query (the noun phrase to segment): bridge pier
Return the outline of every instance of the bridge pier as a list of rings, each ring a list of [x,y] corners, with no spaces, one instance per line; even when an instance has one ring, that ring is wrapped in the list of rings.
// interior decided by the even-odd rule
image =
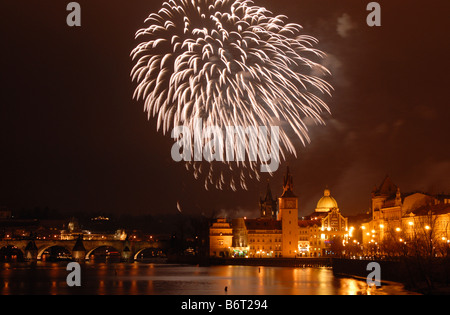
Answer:
[[[27,245],[24,250],[24,259],[28,261],[37,261],[38,257],[38,249],[34,241],[35,240],[31,240]]]
[[[84,261],[86,256],[86,250],[83,244],[82,237],[81,235],[77,240],[72,250],[72,258],[77,261]]]
[[[125,242],[124,247],[121,253],[121,259],[124,261],[129,261],[131,259],[132,255],[130,248],[130,245],[128,239]]]

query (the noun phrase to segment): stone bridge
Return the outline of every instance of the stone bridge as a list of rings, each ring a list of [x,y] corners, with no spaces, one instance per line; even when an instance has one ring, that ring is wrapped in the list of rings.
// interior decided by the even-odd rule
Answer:
[[[64,248],[69,252],[74,260],[84,260],[89,258],[93,251],[101,247],[107,246],[116,249],[121,254],[121,258],[125,260],[133,260],[137,259],[139,254],[146,249],[162,249],[161,245],[157,242],[142,241],[114,240],[87,240],[78,239],[74,240],[0,240],[0,249],[10,246],[13,246],[22,252],[24,259],[29,260],[41,260],[44,252],[49,249],[56,246]]]

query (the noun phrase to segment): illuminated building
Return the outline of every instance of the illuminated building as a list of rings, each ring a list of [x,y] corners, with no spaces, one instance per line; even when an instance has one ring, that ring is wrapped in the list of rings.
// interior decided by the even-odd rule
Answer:
[[[397,229],[398,234],[406,240],[413,240],[426,234],[428,234],[432,241],[436,241],[440,243],[449,243],[450,231],[450,202],[440,201],[439,203],[426,205],[422,206],[407,213],[402,219],[402,225],[401,230]]]
[[[293,192],[293,180],[292,176],[289,172],[289,168],[288,167],[286,176],[284,178],[282,195],[279,199],[279,207],[278,220],[281,221],[282,233],[282,257],[296,257],[298,250],[299,231],[298,220],[298,198]]]
[[[319,257],[330,254],[332,242],[346,242],[351,231],[348,227],[347,219],[341,215],[336,200],[332,197],[329,189],[324,190],[324,196],[320,199],[314,212],[300,221],[298,215],[299,201],[293,190],[293,178],[288,169],[283,181],[283,191],[277,202],[273,199],[269,184],[264,199],[260,199],[260,218],[255,219],[239,218],[229,221],[222,218],[213,223],[210,228],[210,255],[220,257],[274,258]]]
[[[432,195],[421,192],[405,193],[401,193],[400,188],[393,183],[388,175],[379,187],[375,187],[372,193],[371,221],[361,224],[363,245],[367,248],[374,247],[371,251],[381,254],[386,250],[387,246],[391,246],[390,241],[401,243],[405,245],[409,242],[421,237],[426,237],[427,233],[438,242],[442,241],[448,242],[450,227],[450,196],[446,195]]]
[[[336,200],[331,196],[331,192],[328,188],[324,190],[324,196],[318,201],[315,212],[318,213],[327,213],[331,210],[334,209],[338,209],[338,205]]]
[[[210,256],[225,257],[229,256],[230,249],[232,245],[233,236],[231,224],[225,219],[218,219],[217,222],[213,223],[210,228],[210,232],[209,236],[210,240]]]
[[[233,246],[234,256],[242,256],[244,255],[235,255],[243,251],[245,257],[256,258],[273,258],[282,256],[282,226],[280,221],[273,219],[242,219],[233,220],[238,223],[239,221],[244,231],[245,239],[239,238],[240,244],[241,245],[238,253]]]
[[[114,231],[94,231],[85,229],[81,229],[81,227],[77,219],[73,218],[65,225],[68,226],[59,231],[59,240],[76,240],[81,234],[84,240],[95,240],[99,241],[114,240],[125,240],[128,236],[134,240],[136,240],[136,235],[128,235],[124,229],[118,229]],[[109,218],[101,217],[97,217],[95,218],[91,218],[91,221],[98,222],[100,221],[105,222],[109,221]]]
[[[315,211],[299,223],[300,229],[300,234],[302,243],[301,252],[302,256],[317,257],[331,254],[331,246],[332,242],[346,242],[352,231],[348,226],[348,219],[343,216],[340,211],[336,200],[331,195],[330,191],[327,187],[324,191],[324,195],[318,202]],[[309,245],[309,250],[304,249]]]

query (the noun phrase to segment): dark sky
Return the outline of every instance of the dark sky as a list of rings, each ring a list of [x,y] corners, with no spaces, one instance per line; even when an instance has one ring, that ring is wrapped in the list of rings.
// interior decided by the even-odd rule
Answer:
[[[176,213],[178,201],[184,213],[229,213],[252,216],[258,208],[259,196],[264,193],[267,175],[259,182],[248,182],[249,191],[204,191],[203,181],[196,181],[183,165],[171,161],[170,150],[173,140],[157,132],[155,120],[148,121],[142,103],[132,100],[134,86],[130,78],[132,63],[129,54],[136,44],[134,35],[148,15],[161,7],[162,0],[145,0],[121,1],[111,0],[81,1],[82,27],[72,29],[66,25],[66,6],[70,1],[53,0],[47,1],[0,0],[1,65],[0,124],[0,205],[15,209],[38,206],[67,211],[99,211],[121,213]],[[450,6],[447,0],[421,1],[380,0],[382,11],[382,27],[369,28],[366,23],[368,0],[254,0],[255,4],[264,6],[276,14],[286,14],[291,22],[301,24],[306,34],[317,37],[320,41],[318,48],[329,54],[324,64],[334,73],[331,82],[335,89],[332,99],[326,99],[333,114],[324,116],[327,126],[310,126],[311,144],[299,149],[298,158],[290,158],[271,179],[272,190],[277,197],[280,193],[283,174],[288,164],[294,176],[294,188],[300,199],[300,216],[312,212],[325,187],[329,187],[344,214],[353,214],[368,210],[370,203],[370,192],[388,173],[403,191],[420,190],[436,193],[450,190],[450,164],[449,55]]]

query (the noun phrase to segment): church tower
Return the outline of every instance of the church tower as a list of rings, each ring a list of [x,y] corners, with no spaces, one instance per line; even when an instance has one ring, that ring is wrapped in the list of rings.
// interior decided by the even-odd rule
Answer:
[[[289,258],[293,258],[297,255],[298,249],[299,234],[298,217],[298,199],[293,192],[293,179],[287,167],[287,172],[284,178],[283,185],[283,191],[282,195],[279,199],[279,207],[278,220],[281,220],[282,230],[282,257]]]
[[[268,182],[266,194],[263,200],[260,197],[260,217],[264,219],[276,219],[277,217],[277,200],[272,198],[272,194],[269,183]]]

